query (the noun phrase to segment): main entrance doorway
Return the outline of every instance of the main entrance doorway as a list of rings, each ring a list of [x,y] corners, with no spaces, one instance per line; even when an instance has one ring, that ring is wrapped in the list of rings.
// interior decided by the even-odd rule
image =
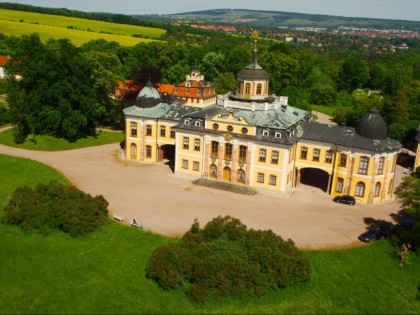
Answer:
[[[225,167],[223,170],[223,180],[230,181],[231,177],[231,169],[229,167]]]

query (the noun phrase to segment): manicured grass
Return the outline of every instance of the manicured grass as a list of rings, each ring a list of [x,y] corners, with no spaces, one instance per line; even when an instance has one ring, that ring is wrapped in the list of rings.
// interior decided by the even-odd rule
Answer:
[[[63,183],[70,183],[62,174],[43,164],[32,160],[8,156],[0,154],[0,207],[6,199],[17,188],[26,185],[33,187],[39,183],[49,183],[52,179]]]
[[[2,34],[9,36],[15,36],[19,37],[22,35],[28,35],[35,32],[39,34],[42,41],[45,42],[49,39],[59,39],[66,38],[70,40],[74,45],[79,46],[94,39],[104,39],[108,41],[114,41],[124,46],[132,46],[142,42],[147,42],[152,41],[149,39],[137,38],[129,36],[108,34],[95,32],[91,32],[52,26],[38,24],[24,23],[10,21],[0,20],[0,29]]]
[[[181,290],[168,292],[161,289],[151,280],[145,277],[145,270],[151,254],[155,248],[176,240],[149,233],[110,221],[105,226],[90,235],[78,238],[71,238],[63,233],[53,233],[47,237],[22,231],[19,227],[0,224],[0,258],[0,310],[4,313],[169,313],[233,313],[237,314],[288,313],[345,313],[350,314],[361,313],[386,314],[419,313],[420,301],[416,300],[417,288],[420,284],[420,257],[410,256],[409,262],[403,270],[398,267],[398,257],[394,255],[393,248],[385,241],[351,249],[328,251],[306,251],[305,255],[311,260],[314,270],[313,279],[304,284],[275,291],[259,298],[236,299],[232,298],[200,304],[195,303],[188,299]],[[6,189],[0,184],[0,205],[4,202],[5,195],[28,180],[33,185],[39,175],[40,180],[47,180],[46,167],[34,161],[0,156],[0,165],[5,166],[7,173],[0,173],[1,182],[10,177],[19,177],[19,181],[9,181]],[[51,172],[51,179],[60,176]],[[29,167],[28,171],[21,170]]]
[[[21,144],[16,144],[13,139],[13,128],[0,132],[0,144],[25,149],[43,151],[60,151],[69,150],[93,146],[108,144],[124,141],[124,134],[121,132],[106,132],[98,133],[96,138],[92,136],[80,139],[73,143],[68,142],[67,140],[54,138],[50,136],[36,136],[34,142],[34,138],[32,135],[28,136],[25,142]]]
[[[312,111],[320,112],[327,115],[332,117],[334,112],[341,107],[336,107],[320,105],[310,105]]]

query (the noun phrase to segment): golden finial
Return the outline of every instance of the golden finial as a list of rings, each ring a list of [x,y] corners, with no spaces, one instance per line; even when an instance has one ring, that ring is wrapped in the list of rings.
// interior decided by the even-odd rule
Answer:
[[[254,51],[257,52],[257,41],[259,34],[257,30],[253,30],[251,33],[251,35],[254,40]]]

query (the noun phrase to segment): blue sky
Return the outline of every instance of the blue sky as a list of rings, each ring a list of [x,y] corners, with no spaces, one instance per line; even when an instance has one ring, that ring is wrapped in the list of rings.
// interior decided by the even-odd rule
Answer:
[[[156,1],[146,0],[126,0],[122,1],[110,0],[100,0],[96,1],[90,0],[8,0],[10,2],[30,4],[37,6],[66,8],[91,12],[105,12],[127,14],[167,14],[209,9],[226,8],[234,8],[266,10],[333,15],[352,17],[364,17],[420,21],[420,0],[209,0],[205,1],[189,0],[160,0]]]

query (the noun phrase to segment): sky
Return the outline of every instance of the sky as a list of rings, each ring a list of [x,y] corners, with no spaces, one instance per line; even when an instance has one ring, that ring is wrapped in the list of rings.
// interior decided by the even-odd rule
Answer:
[[[267,10],[291,12],[315,14],[333,15],[351,17],[362,17],[405,20],[420,21],[420,0],[209,0],[205,1],[189,0],[161,0],[157,1],[147,0],[126,0],[122,1],[110,0],[22,0],[8,0],[7,2],[19,3],[45,7],[65,8],[89,12],[100,12],[117,13],[130,15],[153,14],[168,14],[213,9],[229,8],[236,9],[244,9]]]

